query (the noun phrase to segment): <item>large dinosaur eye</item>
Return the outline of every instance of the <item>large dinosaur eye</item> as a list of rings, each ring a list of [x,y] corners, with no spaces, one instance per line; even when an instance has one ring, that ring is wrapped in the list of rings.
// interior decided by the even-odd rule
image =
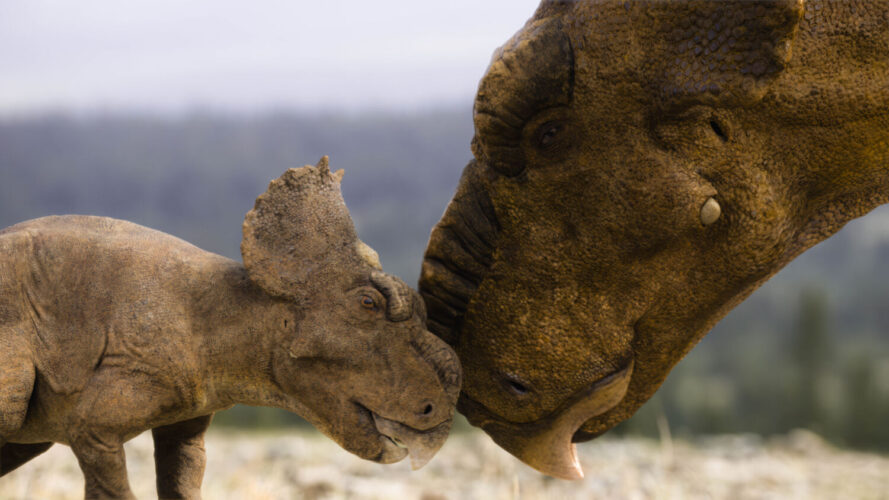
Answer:
[[[556,140],[559,134],[564,128],[564,123],[557,121],[550,121],[538,128],[537,135],[537,145],[542,148],[546,148],[552,145]]]

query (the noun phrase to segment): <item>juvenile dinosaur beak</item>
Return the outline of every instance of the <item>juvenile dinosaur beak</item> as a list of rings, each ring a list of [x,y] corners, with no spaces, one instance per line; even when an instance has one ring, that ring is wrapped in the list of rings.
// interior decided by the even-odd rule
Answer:
[[[376,428],[384,436],[392,441],[395,445],[406,449],[410,457],[412,470],[417,470],[423,467],[434,456],[444,443],[449,433],[452,422],[451,418],[428,431],[419,431],[398,422],[381,417],[374,412],[373,417]]]
[[[632,360],[624,369],[596,382],[590,387],[574,395],[562,410],[556,412],[553,416],[530,423],[516,424],[501,421],[491,420],[483,424],[484,429],[496,443],[531,467],[545,474],[562,479],[576,480],[584,477],[572,438],[584,422],[611,409],[621,401],[626,393],[633,370]]]

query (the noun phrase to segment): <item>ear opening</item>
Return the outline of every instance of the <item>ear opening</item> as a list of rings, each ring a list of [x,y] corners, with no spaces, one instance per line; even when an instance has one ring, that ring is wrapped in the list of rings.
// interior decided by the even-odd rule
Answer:
[[[349,268],[366,265],[358,253],[358,238],[340,190],[339,176],[330,173],[326,155],[317,165],[290,169],[271,182],[266,192],[257,198],[253,209],[245,215],[241,248],[244,264],[251,279],[272,295],[291,298],[303,296],[321,283],[329,284],[339,274],[346,276]]]

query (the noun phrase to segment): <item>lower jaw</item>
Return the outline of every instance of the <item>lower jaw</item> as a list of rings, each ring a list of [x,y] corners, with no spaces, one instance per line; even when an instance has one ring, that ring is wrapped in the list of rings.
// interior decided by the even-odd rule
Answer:
[[[387,464],[395,463],[405,458],[408,454],[408,450],[398,446],[388,437],[379,433],[375,426],[374,421],[373,412],[360,403],[353,401],[355,407],[361,416],[361,423],[357,426],[366,428],[368,439],[371,439],[374,434],[379,444],[379,451],[373,455],[366,455],[362,453],[355,453],[364,458],[378,463]]]
[[[381,434],[378,438],[382,447],[382,451],[375,460],[376,462],[384,464],[390,464],[398,462],[404,459],[408,454],[408,450],[398,446],[389,438]]]

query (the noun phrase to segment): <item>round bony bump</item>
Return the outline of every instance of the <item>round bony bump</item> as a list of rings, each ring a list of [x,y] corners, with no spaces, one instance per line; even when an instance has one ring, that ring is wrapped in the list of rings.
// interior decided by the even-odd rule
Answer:
[[[721,214],[721,208],[718,202],[713,197],[709,197],[700,210],[700,215],[701,223],[705,226],[711,225],[717,221]]]

